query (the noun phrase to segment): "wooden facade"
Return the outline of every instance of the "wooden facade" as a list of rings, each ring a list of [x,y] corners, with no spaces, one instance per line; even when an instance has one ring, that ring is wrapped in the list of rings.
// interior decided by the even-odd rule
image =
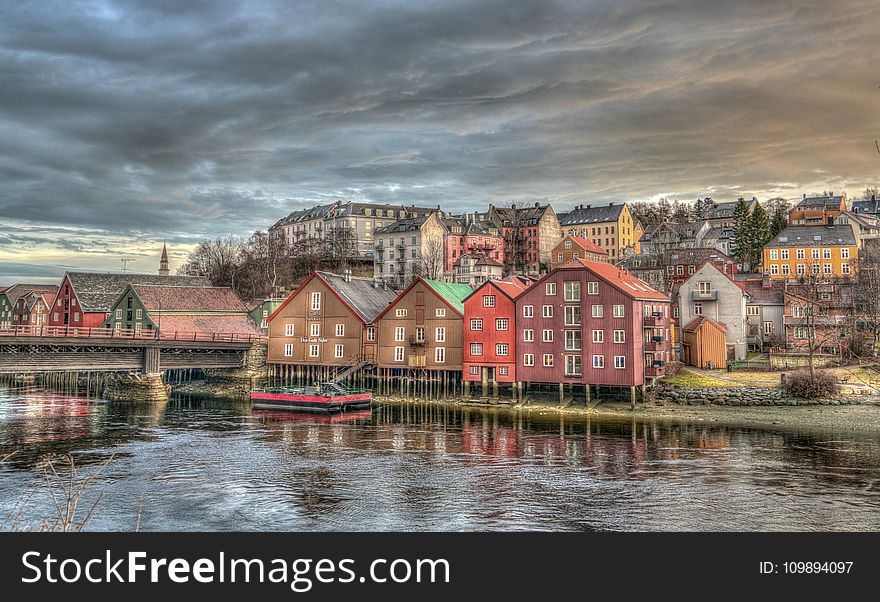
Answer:
[[[516,300],[529,286],[529,282],[521,279],[487,281],[464,300],[464,342],[463,379],[470,382],[499,383],[509,383],[516,382],[516,327],[517,323]]]
[[[346,364],[359,357],[373,363],[378,356],[377,330],[373,321],[378,311],[369,309],[384,307],[395,297],[394,293],[371,279],[358,278],[314,271],[269,317],[269,332],[268,363],[310,366],[338,366]],[[376,298],[371,304],[359,303],[361,296],[354,292],[355,288],[363,289],[360,293],[372,293]]]
[[[727,334],[725,326],[707,317],[703,316],[694,319],[682,328],[682,358],[684,363],[701,368],[722,368],[726,365],[727,353]]]
[[[552,251],[552,267],[554,269],[572,260],[585,259],[589,261],[609,262],[609,257],[608,253],[588,239],[577,236],[570,235],[566,235]]]
[[[440,282],[416,278],[377,319],[378,349],[377,364],[380,369],[416,369],[430,371],[461,372],[463,364],[463,301],[473,290],[467,285]]]
[[[571,383],[635,387],[664,374],[666,364],[671,358],[670,331],[670,299],[625,271],[610,264],[579,260],[565,264],[533,285],[517,299],[517,377],[519,381],[545,383]]]

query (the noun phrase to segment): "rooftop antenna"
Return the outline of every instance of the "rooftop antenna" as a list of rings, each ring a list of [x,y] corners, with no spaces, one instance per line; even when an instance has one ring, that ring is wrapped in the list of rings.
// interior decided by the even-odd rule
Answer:
[[[133,259],[125,258],[121,258],[120,260],[122,264],[122,272],[125,273],[127,272],[127,264],[130,262],[136,261]]]

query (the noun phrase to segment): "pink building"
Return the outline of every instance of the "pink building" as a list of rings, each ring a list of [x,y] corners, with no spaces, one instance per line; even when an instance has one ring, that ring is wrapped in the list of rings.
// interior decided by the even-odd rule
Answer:
[[[561,396],[565,384],[570,384],[569,391],[574,391],[574,385],[583,385],[588,400],[591,394],[590,385],[611,387],[617,392],[628,391],[634,400],[636,389],[664,375],[666,363],[671,359],[670,328],[670,299],[628,272],[610,264],[577,259],[564,264],[538,281],[516,299],[516,363],[517,379],[520,383],[558,383]]]

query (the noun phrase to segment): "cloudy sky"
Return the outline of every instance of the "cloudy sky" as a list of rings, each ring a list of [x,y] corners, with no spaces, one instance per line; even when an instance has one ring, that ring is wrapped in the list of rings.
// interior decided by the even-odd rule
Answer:
[[[292,209],[337,198],[441,205],[450,210],[477,209],[491,202],[550,200],[561,211],[578,202],[712,196],[723,201],[746,195],[799,197],[802,193],[827,189],[855,196],[880,180],[880,158],[873,144],[880,135],[880,4],[876,0],[754,1],[639,0],[333,1],[111,0],[93,2],[0,0],[0,284],[56,276],[71,268],[119,270],[121,257],[133,259],[130,270],[155,271],[162,240],[167,239],[176,265],[199,238],[261,230]]]

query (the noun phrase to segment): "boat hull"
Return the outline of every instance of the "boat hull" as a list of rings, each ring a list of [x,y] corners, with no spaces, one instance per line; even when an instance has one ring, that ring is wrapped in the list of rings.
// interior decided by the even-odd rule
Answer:
[[[251,393],[252,408],[257,409],[300,411],[321,412],[339,412],[369,408],[372,400],[372,393],[360,393],[348,395],[341,395],[333,396],[260,392]]]

